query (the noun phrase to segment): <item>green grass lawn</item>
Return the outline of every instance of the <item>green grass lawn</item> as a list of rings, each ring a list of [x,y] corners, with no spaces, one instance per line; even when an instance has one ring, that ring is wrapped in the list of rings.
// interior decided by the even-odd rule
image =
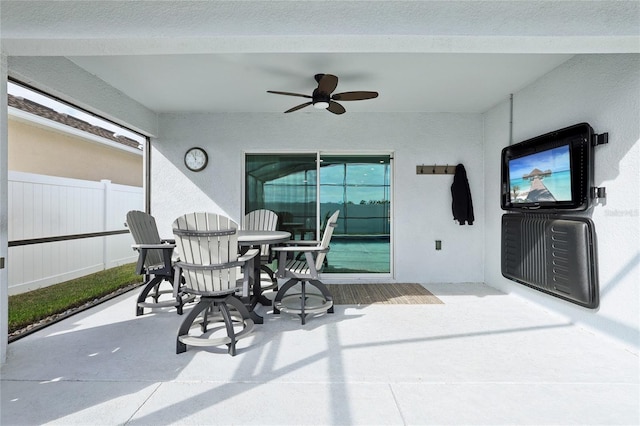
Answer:
[[[87,302],[107,295],[119,289],[133,284],[142,282],[142,276],[135,274],[135,264],[132,263],[103,271],[76,279],[47,287],[9,297],[8,303],[9,325],[9,334],[52,315],[64,312],[69,309],[80,306]]]

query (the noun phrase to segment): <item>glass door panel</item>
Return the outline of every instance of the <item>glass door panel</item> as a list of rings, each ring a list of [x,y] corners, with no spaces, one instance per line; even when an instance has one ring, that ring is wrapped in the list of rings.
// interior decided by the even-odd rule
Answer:
[[[327,255],[328,263],[324,268],[325,273],[391,273],[390,224],[391,197],[390,192],[390,156],[340,155],[321,155],[320,172],[320,217],[325,218],[338,209],[340,210],[339,221],[331,242],[331,250]]]
[[[245,214],[256,209],[268,209],[277,213],[279,218],[278,225],[280,229],[289,231],[297,239],[306,238],[311,239],[315,238],[317,206],[317,189],[316,153],[309,154],[247,154],[245,158]]]

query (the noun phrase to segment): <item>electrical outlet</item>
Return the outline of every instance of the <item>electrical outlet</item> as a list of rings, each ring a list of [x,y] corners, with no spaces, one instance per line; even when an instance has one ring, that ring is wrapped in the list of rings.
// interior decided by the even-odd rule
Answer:
[[[435,249],[437,250],[441,250],[442,248],[442,241],[440,240],[436,240],[435,243]]]

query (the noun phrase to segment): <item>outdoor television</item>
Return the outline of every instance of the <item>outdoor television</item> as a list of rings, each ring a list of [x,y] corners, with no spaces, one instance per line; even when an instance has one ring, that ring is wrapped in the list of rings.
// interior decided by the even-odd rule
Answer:
[[[503,210],[529,212],[578,211],[587,209],[590,204],[590,189],[592,185],[593,166],[592,147],[593,129],[586,123],[582,123],[542,135],[507,147],[502,150],[501,161],[501,206]]]

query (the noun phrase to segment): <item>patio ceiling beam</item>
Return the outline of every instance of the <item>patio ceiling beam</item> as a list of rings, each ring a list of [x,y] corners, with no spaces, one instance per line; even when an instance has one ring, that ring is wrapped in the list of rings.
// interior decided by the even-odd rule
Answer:
[[[639,51],[638,35],[640,5],[636,1],[475,1],[268,1],[218,1],[214,2],[146,1],[142,2],[120,1],[85,2],[59,1],[3,1],[1,8],[2,47],[7,55],[49,56],[153,54],[312,52],[363,52],[490,53],[494,52],[541,53],[633,53]]]

